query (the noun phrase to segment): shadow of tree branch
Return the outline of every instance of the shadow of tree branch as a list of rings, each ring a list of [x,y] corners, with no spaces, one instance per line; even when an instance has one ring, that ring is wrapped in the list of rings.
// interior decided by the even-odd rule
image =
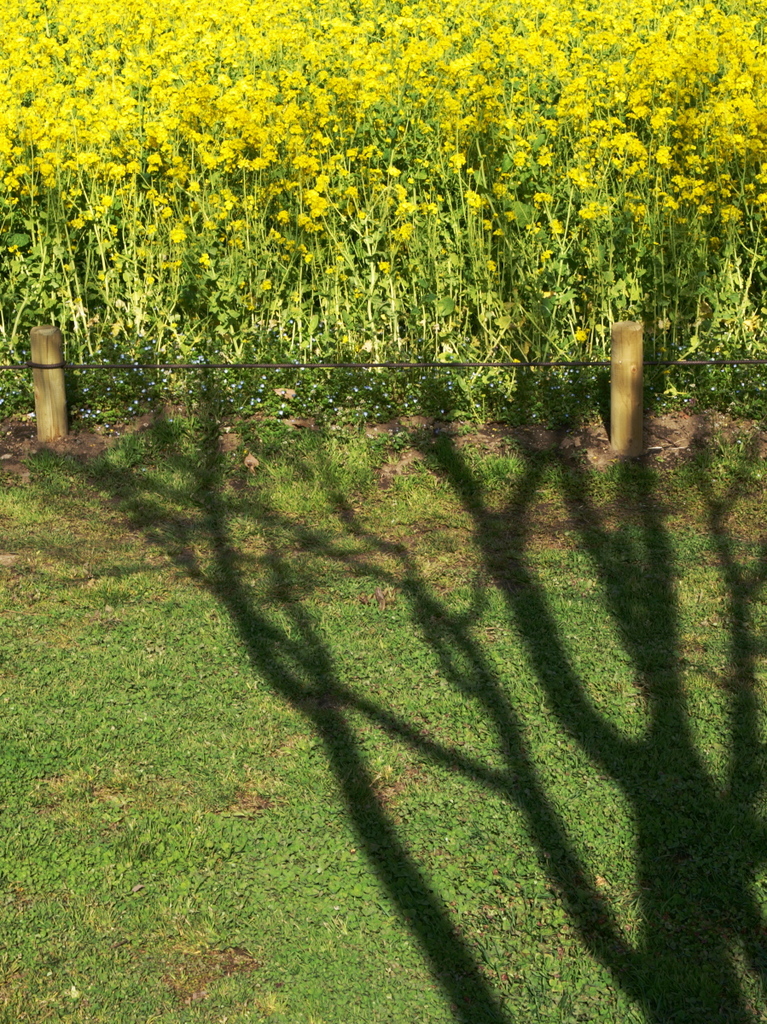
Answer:
[[[128,470],[115,471],[99,483],[110,485],[124,511],[152,542],[166,547],[170,530],[175,546],[204,544],[215,552],[214,566],[206,571],[194,553],[175,558],[178,565],[211,593],[228,614],[248,654],[253,669],[283,698],[302,714],[322,744],[359,845],[389,900],[417,943],[439,989],[443,992],[453,1019],[464,1024],[503,1024],[508,1020],[497,997],[438,894],[431,889],[378,796],[371,772],[347,713],[356,698],[339,680],[331,653],[301,601],[290,600],[294,582],[285,559],[274,545],[263,563],[290,619],[290,631],[270,619],[265,611],[257,607],[242,574],[239,555],[230,533],[231,502],[225,497],[217,418],[203,413],[199,453],[183,460],[184,485],[163,492],[164,503],[182,504],[191,482],[203,519],[193,525],[182,515],[166,516],[163,532],[152,527],[153,509],[157,507],[152,485]],[[262,523],[290,530],[296,525],[261,503]],[[390,715],[389,730],[396,732],[400,724]],[[417,742],[417,730],[412,731],[412,741]]]
[[[750,803],[764,781],[751,760],[755,750],[753,697],[739,696],[733,711],[733,764],[736,777],[745,761],[752,784],[748,794],[720,794],[700,760],[692,738],[679,668],[678,612],[674,586],[674,551],[652,488],[646,486],[619,514],[625,521],[610,531],[589,494],[588,476],[571,470],[562,474],[564,496],[579,527],[579,541],[598,574],[607,605],[649,707],[649,725],[640,741],[626,738],[595,709],[570,660],[543,588],[526,556],[528,511],[539,483],[538,470],[529,468],[501,512],[490,510],[481,498],[483,489],[452,442],[445,438],[431,455],[473,519],[476,544],[481,548],[488,574],[505,597],[512,618],[522,638],[551,712],[594,762],[617,783],[631,804],[636,828],[636,855],[644,933],[633,948],[610,931],[617,957],[606,937],[581,911],[571,865],[556,878],[586,944],[612,972],[616,982],[641,1003],[649,1017],[660,1024],[670,1020],[752,1022],[759,1019],[744,1000],[734,966],[737,939],[747,947],[750,964],[764,991],[767,964],[763,917],[750,891],[754,872],[766,855],[767,830]],[[731,553],[719,530],[719,551],[731,595],[735,670],[743,684],[750,673],[751,640],[744,601],[764,582],[764,557],[746,587],[734,570]],[[549,851],[548,865],[556,865],[563,840],[539,828],[534,835],[541,848]],[[505,549],[492,542],[503,531],[511,540]],[[636,483],[629,466],[624,480],[628,494]],[[712,529],[720,512],[712,506]],[[635,529],[629,521],[633,513],[639,519]]]
[[[701,483],[709,508],[709,527],[728,592],[732,671],[732,755],[729,787],[721,793],[695,747],[680,669],[680,634],[674,547],[653,485],[625,470],[626,508],[614,510],[619,524],[612,528],[591,494],[588,475],[571,469],[561,475],[562,496],[578,526],[578,542],[600,581],[605,606],[631,664],[647,709],[646,729],[639,739],[628,737],[596,709],[572,660],[544,584],[538,577],[529,549],[534,504],[543,483],[544,467],[533,460],[515,482],[509,499],[500,510],[486,502],[480,480],[449,437],[423,449],[471,518],[486,577],[500,590],[551,714],[600,771],[619,786],[631,808],[636,832],[635,859],[644,930],[638,940],[625,935],[609,902],[586,869],[525,748],[523,721],[507,695],[504,680],[470,631],[485,599],[477,586],[473,615],[456,615],[432,591],[406,548],[366,530],[342,493],[332,495],[343,531],[398,562],[396,572],[364,559],[355,563],[358,576],[402,588],[421,638],[436,654],[443,678],[472,699],[494,733],[505,767],[497,769],[425,734],[419,727],[345,685],[300,593],[287,559],[273,540],[263,562],[292,626],[286,630],[255,605],[229,525],[236,503],[225,496],[215,416],[209,415],[198,458],[185,460],[185,472],[195,478],[203,525],[190,527],[179,514],[172,530],[176,541],[192,544],[198,531],[215,553],[215,569],[206,572],[194,556],[177,562],[214,594],[233,622],[256,671],[308,721],[320,740],[368,862],[419,945],[458,1022],[507,1020],[475,957],[438,895],[431,890],[381,802],[348,713],[354,711],[435,764],[447,766],[504,797],[520,811],[537,850],[541,868],[559,894],[585,946],[652,1022],[715,1021],[752,1024],[761,1019],[745,999],[734,961],[738,942],[746,952],[749,969],[765,991],[767,952],[763,917],[750,889],[755,870],[767,854],[767,830],[753,806],[764,785],[764,751],[756,732],[755,645],[749,607],[767,577],[767,546],[748,571],[739,564],[724,521],[735,494],[719,499]],[[346,559],[346,552],[323,534],[281,514],[261,497],[256,512],[264,530],[292,536],[298,544],[324,558]],[[152,487],[128,471],[112,480],[124,509],[156,544],[168,541],[151,527]],[[164,496],[181,503],[187,487]]]

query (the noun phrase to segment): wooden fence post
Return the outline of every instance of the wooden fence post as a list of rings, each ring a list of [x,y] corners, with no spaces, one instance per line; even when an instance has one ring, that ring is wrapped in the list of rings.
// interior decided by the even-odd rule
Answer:
[[[626,321],[612,324],[611,377],[611,406],[610,441],[612,449],[618,454],[624,456],[637,456],[643,452],[643,325],[639,322]]]
[[[62,338],[60,330],[52,325],[31,328],[31,346],[36,420],[38,441],[48,441],[67,436],[68,430]]]

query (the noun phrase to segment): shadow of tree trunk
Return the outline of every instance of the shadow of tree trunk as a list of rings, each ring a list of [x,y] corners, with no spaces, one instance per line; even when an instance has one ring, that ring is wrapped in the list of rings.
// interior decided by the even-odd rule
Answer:
[[[733,675],[731,785],[722,793],[705,768],[693,741],[680,670],[680,648],[673,545],[651,485],[630,466],[624,467],[625,509],[614,510],[620,524],[610,530],[589,494],[589,475],[569,469],[561,474],[563,495],[578,526],[579,543],[598,574],[611,618],[632,663],[636,682],[647,706],[647,729],[639,741],[627,738],[597,712],[571,662],[554,613],[527,554],[531,506],[539,486],[541,469],[528,468],[503,510],[493,511],[483,502],[481,485],[450,438],[440,441],[431,456],[473,519],[475,541],[482,551],[488,575],[504,595],[510,616],[524,643],[549,709],[596,766],[619,786],[630,804],[635,822],[637,879],[644,928],[634,944],[619,932],[599,894],[585,883],[563,835],[539,826],[546,803],[536,797],[528,813],[531,829],[584,941],[624,990],[641,1004],[651,1021],[726,1021],[741,1024],[764,1019],[745,1001],[734,964],[742,948],[763,993],[767,974],[767,946],[764,920],[751,888],[755,872],[767,854],[765,823],[755,814],[754,803],[764,784],[764,752],[755,733],[755,698],[748,604],[764,584],[766,564],[764,547],[749,574],[737,567],[723,523],[724,507],[710,498],[710,525],[729,593]],[[495,541],[504,534],[509,542],[503,547]],[[512,747],[517,737],[507,728]]]
[[[266,560],[273,591],[279,594],[291,628],[285,630],[257,606],[241,572],[240,558],[231,537],[229,522],[233,509],[224,492],[215,388],[208,382],[208,404],[198,411],[201,427],[199,452],[185,460],[186,485],[176,493],[167,492],[162,496],[177,501],[189,492],[189,477],[198,507],[203,510],[202,527],[189,527],[182,510],[171,525],[175,542],[187,545],[186,554],[175,559],[184,571],[206,587],[228,614],[256,672],[303,716],[320,741],[359,844],[384,893],[416,942],[435,981],[450,1008],[451,1018],[464,1024],[503,1024],[507,1020],[498,998],[479,967],[474,954],[453,923],[441,897],[431,889],[379,797],[369,767],[347,713],[352,694],[339,681],[331,653],[299,599],[293,601],[291,572],[275,546]],[[122,509],[152,542],[164,544],[163,538],[152,529],[152,490],[130,469],[99,480],[100,486],[110,485]],[[206,571],[190,550],[194,543],[203,543],[215,552],[215,565]],[[263,523],[297,529],[271,509],[262,506]]]
[[[613,510],[618,525],[611,525],[590,492],[589,475],[570,469],[560,475],[562,496],[578,526],[578,542],[600,581],[606,608],[630,662],[645,709],[645,733],[630,739],[594,707],[585,681],[574,666],[546,587],[539,578],[530,551],[531,526],[546,467],[533,460],[513,485],[509,500],[499,510],[485,499],[480,481],[450,437],[423,447],[424,455],[447,482],[471,520],[485,575],[500,592],[551,715],[600,772],[618,786],[631,809],[636,835],[634,858],[643,927],[640,937],[624,934],[614,909],[578,855],[565,818],[555,808],[526,749],[521,712],[512,705],[502,676],[472,634],[470,617],[453,614],[427,584],[406,548],[367,531],[342,493],[333,495],[341,528],[398,561],[396,572],[360,560],[356,572],[382,585],[395,584],[404,589],[418,633],[437,656],[443,678],[470,698],[495,737],[504,768],[495,768],[425,734],[418,726],[342,683],[332,655],[294,585],[287,559],[273,542],[267,563],[273,591],[281,596],[291,629],[282,628],[254,603],[230,529],[237,503],[225,493],[213,390],[197,456],[185,462],[203,512],[199,535],[215,552],[215,567],[207,572],[193,556],[178,563],[212,592],[233,623],[257,674],[304,716],[321,742],[358,841],[382,887],[416,941],[457,1022],[505,1022],[508,1018],[441,898],[429,886],[381,801],[349,715],[354,711],[431,762],[456,770],[517,808],[536,847],[541,868],[559,895],[585,946],[651,1021],[755,1023],[764,1017],[746,1001],[737,970],[748,970],[765,991],[767,951],[763,918],[751,890],[754,874],[767,853],[767,829],[754,808],[764,784],[764,749],[756,733],[755,642],[749,609],[767,574],[765,547],[749,569],[740,565],[724,522],[734,494],[719,500],[701,483],[709,508],[709,526],[730,601],[732,754],[729,785],[722,791],[708,771],[693,741],[682,673],[674,545],[652,483],[625,467],[626,508]],[[151,527],[152,495],[135,473],[114,473],[111,485],[125,512],[157,543],[164,543]],[[255,512],[266,530],[286,532],[319,556],[344,557],[321,534],[284,516],[262,498]],[[177,541],[190,532],[180,513],[174,528]],[[481,585],[474,594],[477,614],[484,600]],[[741,950],[746,958],[745,969],[735,963]]]

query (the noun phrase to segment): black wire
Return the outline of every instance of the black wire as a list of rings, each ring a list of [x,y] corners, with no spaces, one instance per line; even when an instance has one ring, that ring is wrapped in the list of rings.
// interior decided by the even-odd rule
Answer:
[[[609,365],[609,361],[597,362],[579,361],[581,362],[529,362],[525,363],[505,362],[453,362],[449,363],[437,362],[366,363],[354,362],[332,363],[250,363],[138,364],[115,363],[111,364],[64,364],[67,369],[87,370],[98,369],[227,369],[241,368],[262,369],[330,369],[379,368],[402,369],[437,368],[442,369],[492,367],[502,368],[529,367],[584,366]],[[10,366],[0,366],[0,370],[11,369],[43,368],[36,364],[27,363]],[[62,364],[51,364],[49,368],[57,368]]]
[[[129,364],[122,363],[102,364],[52,364],[48,366],[29,363],[10,365],[0,365],[0,371],[54,368],[63,367],[72,370],[83,370],[192,369],[196,370],[227,369],[368,369],[376,368],[397,369],[425,369],[502,368],[510,369],[588,367],[603,367],[612,365],[610,360],[592,361],[541,361],[519,362],[398,362],[366,363],[354,362],[332,363],[259,363]],[[715,359],[711,360],[645,360],[643,366],[708,366],[767,365],[767,359]]]

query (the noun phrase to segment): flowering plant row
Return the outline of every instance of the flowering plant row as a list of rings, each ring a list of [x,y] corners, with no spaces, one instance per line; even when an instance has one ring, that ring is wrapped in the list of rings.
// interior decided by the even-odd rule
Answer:
[[[63,326],[70,360],[145,353],[149,341],[157,357],[443,359],[595,358],[605,354],[611,320],[643,319],[656,354],[752,354],[764,352],[767,97],[766,0],[695,4],[633,0],[598,5],[584,0],[419,0],[411,4],[385,0],[233,0],[224,10],[214,0],[49,0],[5,0],[0,18],[0,363],[21,357],[30,325],[53,321]]]

